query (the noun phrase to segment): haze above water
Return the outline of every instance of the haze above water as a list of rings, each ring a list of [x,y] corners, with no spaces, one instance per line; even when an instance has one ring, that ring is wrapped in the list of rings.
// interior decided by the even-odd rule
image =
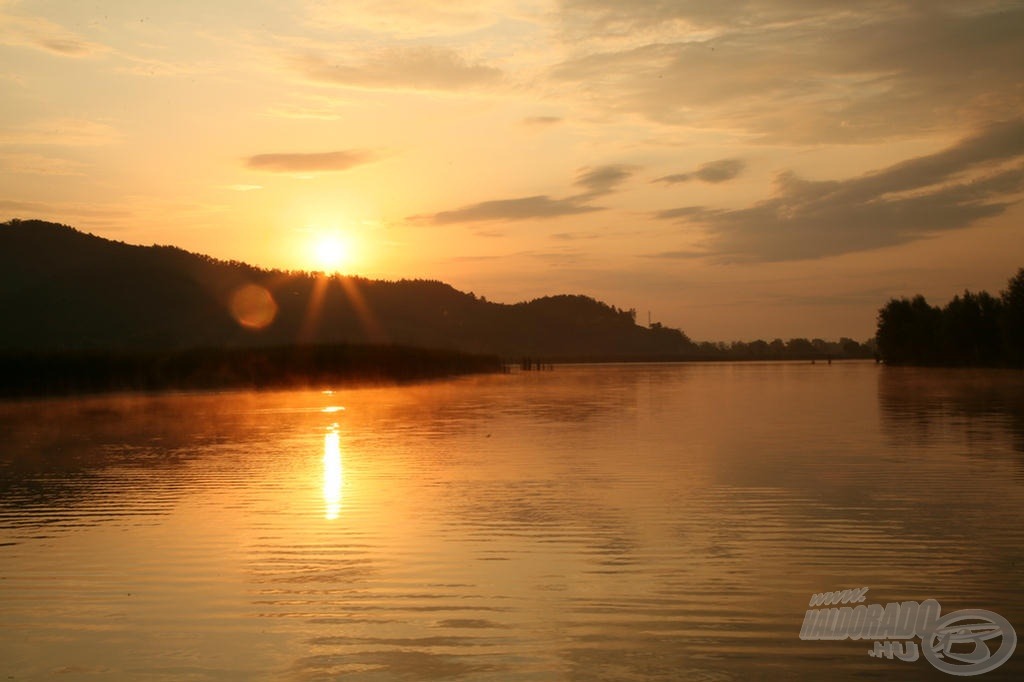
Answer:
[[[578,366],[413,386],[300,392],[169,395],[0,403],[0,679],[267,680],[563,680],[953,679],[926,663],[870,658],[868,641],[801,641],[798,635],[811,593],[866,586],[870,603],[935,598],[946,611],[976,607],[1001,613],[1024,636],[1024,383],[1019,372],[898,369],[868,363]],[[981,679],[1021,679],[1022,652]]]

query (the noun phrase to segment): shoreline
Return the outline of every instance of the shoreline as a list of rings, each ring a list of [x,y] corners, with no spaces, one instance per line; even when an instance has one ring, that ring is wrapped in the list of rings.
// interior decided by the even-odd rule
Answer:
[[[257,390],[295,389],[345,385],[398,384],[467,375],[504,372],[504,365],[497,356],[467,354],[454,351],[403,346],[336,344],[300,346],[209,348],[181,350],[137,351],[128,350],[47,352],[0,352],[0,399],[71,396],[125,392],[154,393],[174,391]]]

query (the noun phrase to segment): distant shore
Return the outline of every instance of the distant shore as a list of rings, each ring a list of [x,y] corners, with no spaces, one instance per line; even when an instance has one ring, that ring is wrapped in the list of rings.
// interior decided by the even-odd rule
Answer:
[[[498,357],[442,350],[386,345],[344,345],[219,348],[155,351],[77,351],[40,353],[10,351],[0,352],[0,397],[9,398],[70,395],[130,391],[305,388],[316,388],[348,384],[403,383],[469,374],[503,372],[504,366]]]

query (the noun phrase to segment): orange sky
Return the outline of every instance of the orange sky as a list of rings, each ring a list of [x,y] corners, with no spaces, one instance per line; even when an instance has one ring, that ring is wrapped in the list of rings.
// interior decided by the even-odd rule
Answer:
[[[401,0],[15,2],[0,0],[0,218],[44,218],[131,243],[161,243],[270,267],[321,269],[315,246],[328,240],[342,270],[375,278],[428,277],[507,303],[553,293],[586,293],[704,339],[871,336],[877,308],[890,296],[922,292],[938,304],[965,288],[998,291],[1024,261],[1024,89],[1024,2],[765,0],[650,2],[611,0],[429,2]]]

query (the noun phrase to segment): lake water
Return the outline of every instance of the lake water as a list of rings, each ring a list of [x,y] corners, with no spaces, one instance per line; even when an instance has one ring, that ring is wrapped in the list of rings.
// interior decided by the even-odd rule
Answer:
[[[938,600],[943,612],[978,608],[998,613],[1024,637],[1024,379],[1022,373],[899,369],[865,363],[576,366],[411,386],[298,392],[120,396],[0,403],[0,680],[777,680],[954,679],[923,658],[910,662],[869,656],[870,640],[804,641],[799,635],[812,593],[868,586],[867,603]],[[979,679],[1024,679],[1024,643],[1015,656]]]

